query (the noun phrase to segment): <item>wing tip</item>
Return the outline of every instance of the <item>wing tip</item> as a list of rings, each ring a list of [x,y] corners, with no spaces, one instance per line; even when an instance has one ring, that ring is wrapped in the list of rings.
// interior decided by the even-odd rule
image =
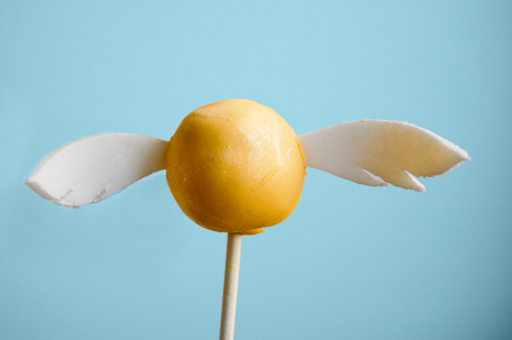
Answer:
[[[414,191],[419,192],[426,192],[426,188],[425,187],[422,183],[418,182],[419,185],[416,185],[413,189]]]
[[[67,198],[73,191],[72,189],[67,192],[61,197],[56,197],[52,195],[35,179],[34,179],[32,174],[24,183],[26,187],[34,191],[38,195],[42,198],[46,200],[47,202],[59,205],[68,208],[72,207],[73,208],[78,208],[83,205],[77,205],[70,202]]]
[[[389,187],[389,183],[385,181],[380,177],[367,170],[363,168],[359,168],[370,177],[370,181],[363,183],[358,183],[361,184],[376,187],[385,187],[385,188]]]
[[[30,177],[28,177],[24,184],[28,188],[32,190],[37,194],[44,199],[48,201],[51,201],[55,199],[52,195],[50,195],[34,178],[32,174]]]

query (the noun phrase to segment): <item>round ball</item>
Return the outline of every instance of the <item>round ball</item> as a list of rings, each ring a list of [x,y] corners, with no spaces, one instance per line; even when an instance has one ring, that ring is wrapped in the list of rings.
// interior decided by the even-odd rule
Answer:
[[[214,231],[250,234],[260,233],[263,227],[268,227],[279,223],[288,217],[295,208],[301,196],[305,174],[305,163],[296,134],[283,118],[272,109],[252,101],[236,99],[217,102],[197,109],[184,118],[170,142],[166,161],[168,185],[179,206],[188,217],[201,226]]]

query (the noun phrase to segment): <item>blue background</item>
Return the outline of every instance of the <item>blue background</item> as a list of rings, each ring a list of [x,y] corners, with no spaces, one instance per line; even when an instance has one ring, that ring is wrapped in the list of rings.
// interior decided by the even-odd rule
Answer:
[[[365,118],[403,120],[433,131],[467,150],[473,160],[439,178],[422,179],[428,192],[418,193],[391,187],[386,189],[365,187],[310,168],[301,201],[289,219],[260,235],[244,238],[237,315],[236,339],[512,339],[512,242],[510,169],[512,165],[512,2],[503,1],[358,2],[354,4],[335,1],[180,2],[166,1],[19,1],[0,1],[0,339],[214,339],[218,337],[223,279],[226,235],[204,230],[188,220],[171,197],[162,172],[141,181],[105,201],[75,210],[49,204],[23,185],[25,180],[47,153],[78,138],[101,133],[127,132],[169,139],[184,116],[197,107],[223,99],[248,98],[275,109],[300,134],[336,124]]]

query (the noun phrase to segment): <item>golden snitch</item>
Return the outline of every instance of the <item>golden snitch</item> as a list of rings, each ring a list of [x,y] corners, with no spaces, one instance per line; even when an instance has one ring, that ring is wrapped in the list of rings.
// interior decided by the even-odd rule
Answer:
[[[395,186],[424,192],[424,187],[415,177],[430,177],[440,175],[469,159],[466,152],[452,143],[429,131],[404,122],[392,121],[365,120],[346,123],[297,136],[287,122],[272,109],[249,100],[235,99],[222,101],[198,108],[185,117],[170,141],[145,136],[121,133],[92,136],[70,143],[51,153],[43,160],[26,181],[26,185],[48,201],[68,207],[77,207],[102,200],[144,177],[161,170],[167,170],[167,181],[173,195],[183,212],[200,226],[214,231],[245,234],[257,234],[265,228],[280,223],[292,213],[300,199],[307,167],[316,168],[357,183],[372,186]]]

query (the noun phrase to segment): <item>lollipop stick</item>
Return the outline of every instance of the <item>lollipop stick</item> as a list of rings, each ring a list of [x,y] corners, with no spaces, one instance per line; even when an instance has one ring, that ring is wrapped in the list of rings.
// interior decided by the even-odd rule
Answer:
[[[220,340],[233,340],[235,327],[236,308],[240,260],[242,235],[233,233],[228,233],[227,248],[225,272],[223,297],[220,332]]]

